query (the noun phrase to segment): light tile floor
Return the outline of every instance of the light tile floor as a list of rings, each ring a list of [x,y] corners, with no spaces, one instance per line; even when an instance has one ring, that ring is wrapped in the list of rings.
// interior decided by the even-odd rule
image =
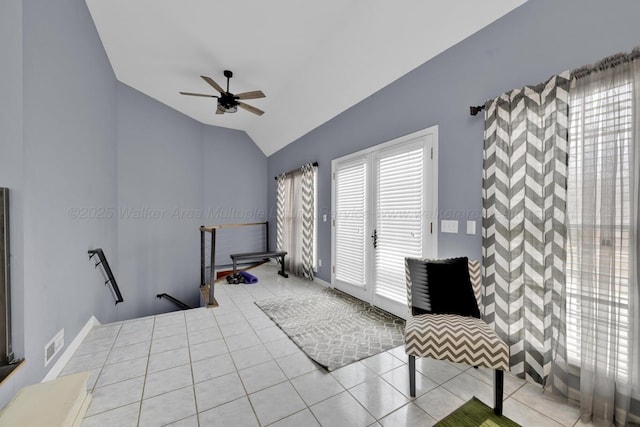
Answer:
[[[407,359],[402,346],[328,373],[308,359],[253,302],[260,299],[319,291],[322,286],[292,277],[285,279],[277,275],[274,265],[265,265],[253,271],[261,279],[257,285],[216,285],[216,298],[221,305],[214,309],[199,308],[98,326],[92,330],[64,369],[62,376],[88,369],[91,373],[89,388],[94,395],[82,426],[318,426],[431,426],[474,395],[492,407],[492,371],[426,359],[417,360],[417,398],[409,398]],[[504,414],[524,426],[584,426],[578,420],[578,410],[542,393],[539,387],[506,374]]]

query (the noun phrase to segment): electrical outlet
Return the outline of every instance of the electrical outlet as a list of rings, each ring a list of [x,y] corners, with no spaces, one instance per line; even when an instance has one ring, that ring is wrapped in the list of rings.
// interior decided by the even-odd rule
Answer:
[[[444,233],[458,233],[458,221],[456,220],[442,220],[441,223],[441,232]]]
[[[320,259],[318,259],[318,267],[322,267],[322,260]]]
[[[466,234],[471,235],[475,235],[476,233],[476,221],[467,221],[467,227]]]

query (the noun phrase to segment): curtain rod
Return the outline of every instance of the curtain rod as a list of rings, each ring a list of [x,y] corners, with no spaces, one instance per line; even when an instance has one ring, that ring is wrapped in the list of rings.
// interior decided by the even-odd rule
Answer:
[[[580,79],[592,73],[608,69],[623,63],[634,61],[640,58],[640,46],[636,46],[631,52],[627,53],[623,52],[608,56],[594,64],[586,65],[571,71],[571,79]],[[485,109],[485,105],[480,106],[470,106],[470,115],[475,116],[481,111]]]
[[[485,109],[485,106],[483,105],[481,106],[470,106],[470,115],[475,116],[481,111]]]
[[[606,70],[625,63],[633,61],[640,58],[640,46],[636,46],[630,53],[618,53],[607,57],[593,64],[587,65],[571,71],[571,79],[581,79],[593,73]]]
[[[297,169],[294,169],[288,172],[284,173],[286,175],[291,173],[295,171],[300,168],[295,168]],[[318,162],[314,162],[310,164],[313,165],[311,166],[318,167]],[[275,176],[274,179],[278,180],[278,176]]]

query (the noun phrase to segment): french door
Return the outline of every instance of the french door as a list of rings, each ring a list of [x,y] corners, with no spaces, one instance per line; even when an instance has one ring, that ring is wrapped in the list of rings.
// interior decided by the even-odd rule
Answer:
[[[437,187],[437,172],[433,158],[437,142],[437,126],[332,161],[333,192],[332,255],[332,286],[399,316],[407,317],[407,305],[404,260],[405,256],[420,257],[434,257],[436,252],[436,238],[432,231],[433,215],[436,211]]]

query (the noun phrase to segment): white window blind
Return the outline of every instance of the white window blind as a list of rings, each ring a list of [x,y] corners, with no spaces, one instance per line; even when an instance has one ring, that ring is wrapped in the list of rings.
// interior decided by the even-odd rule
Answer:
[[[627,378],[629,370],[629,262],[630,226],[629,159],[633,122],[632,87],[630,83],[577,96],[572,96],[570,102],[570,150],[567,200],[568,234],[566,285],[567,289],[567,346],[569,362],[578,366],[583,355],[582,344],[586,339],[581,332],[581,317],[588,316],[607,319],[596,324],[594,333],[599,337],[597,352],[594,356],[600,365],[609,369],[620,378]],[[603,226],[601,220],[605,210],[601,208],[594,211],[588,207],[607,205],[611,195],[601,188],[602,170],[615,170],[614,174],[605,174],[616,183],[614,195],[615,217],[614,226]],[[595,199],[587,200],[581,188],[594,188],[595,192],[591,193]],[[609,250],[616,254],[612,263],[608,254]]]
[[[367,211],[367,189],[366,185],[367,171],[367,165],[365,157],[356,161],[337,165],[335,171],[335,279],[361,287],[366,285],[366,278],[365,245],[367,241],[364,219]]]
[[[400,303],[406,304],[406,292],[404,259],[406,256],[421,257],[423,245],[424,177],[424,145],[404,147],[400,150],[380,153],[376,160],[377,195],[376,206],[377,217],[376,230],[377,236],[376,263],[376,294]]]

